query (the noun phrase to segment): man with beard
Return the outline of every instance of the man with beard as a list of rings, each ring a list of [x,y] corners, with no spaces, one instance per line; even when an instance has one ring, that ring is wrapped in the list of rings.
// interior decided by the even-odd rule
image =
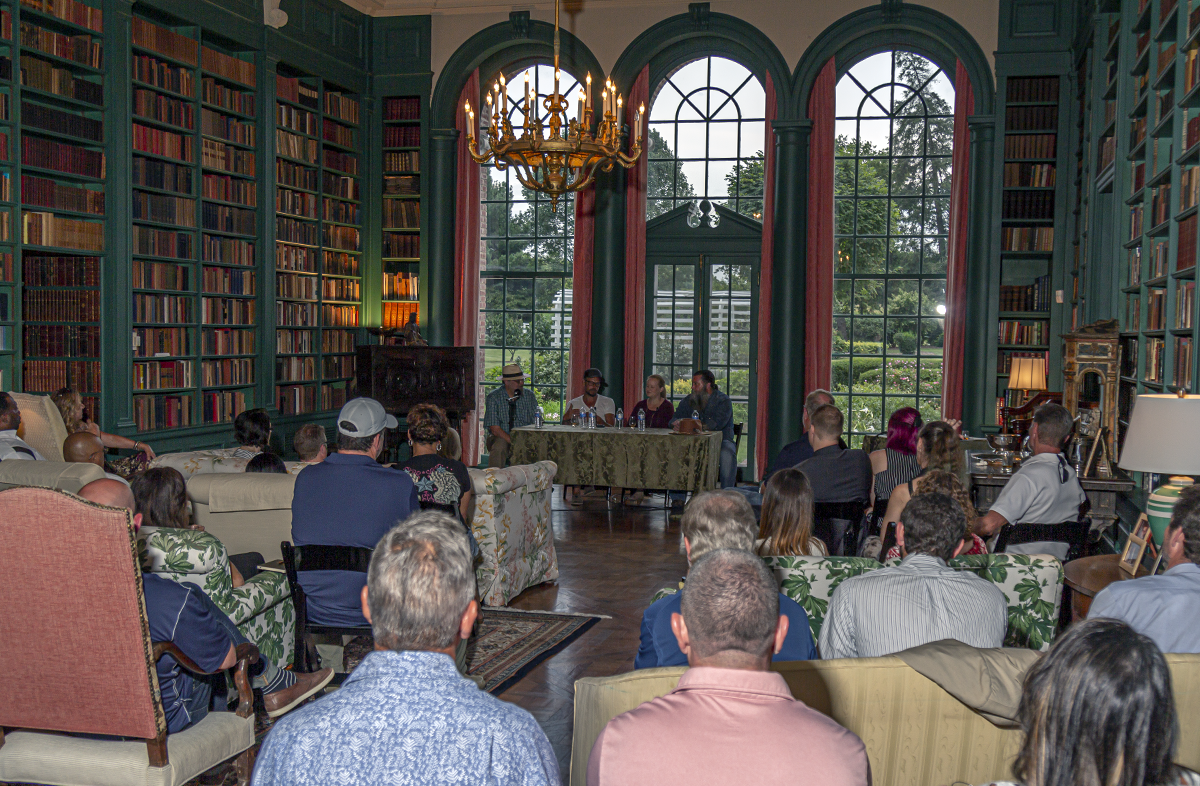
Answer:
[[[671,423],[676,432],[680,430],[680,422],[689,419],[699,420],[706,430],[722,432],[723,437],[720,460],[720,482],[722,488],[732,488],[735,484],[737,461],[733,430],[733,419],[732,402],[726,394],[719,390],[712,371],[705,369],[696,372],[692,378],[692,393],[681,402]]]
[[[45,460],[41,454],[16,435],[21,423],[21,416],[19,407],[14,398],[7,393],[0,391],[0,460],[12,459],[35,460]]]

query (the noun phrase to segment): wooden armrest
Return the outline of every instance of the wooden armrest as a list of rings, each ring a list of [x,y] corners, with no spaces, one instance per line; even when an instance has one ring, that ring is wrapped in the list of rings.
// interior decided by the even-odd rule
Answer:
[[[234,667],[234,682],[238,691],[239,701],[236,714],[241,717],[249,717],[253,712],[253,696],[249,681],[248,668],[259,660],[260,654],[256,645],[248,642],[236,645],[235,654],[237,660]],[[169,654],[183,667],[197,674],[208,674],[213,673],[202,670],[171,641],[153,642],[153,655],[155,662],[164,655]]]

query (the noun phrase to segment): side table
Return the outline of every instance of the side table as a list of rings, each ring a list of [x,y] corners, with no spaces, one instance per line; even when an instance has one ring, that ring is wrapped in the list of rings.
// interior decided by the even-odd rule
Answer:
[[[1120,554],[1104,554],[1072,560],[1064,565],[1065,585],[1071,589],[1072,622],[1080,621],[1086,618],[1095,595],[1112,583],[1134,578],[1119,567]],[[1139,566],[1137,577],[1147,576],[1149,571],[1143,566]]]

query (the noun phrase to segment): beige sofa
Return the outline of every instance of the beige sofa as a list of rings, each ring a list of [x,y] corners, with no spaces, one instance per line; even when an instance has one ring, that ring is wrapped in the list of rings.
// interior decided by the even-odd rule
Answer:
[[[41,487],[76,493],[86,484],[105,477],[104,471],[98,466],[88,463],[71,463],[60,461],[38,461],[13,459],[0,462],[0,490],[21,486]]]
[[[194,520],[222,542],[231,555],[259,551],[267,561],[281,559],[280,542],[291,540],[291,505],[295,480],[293,475],[262,473],[210,473],[194,475],[187,480],[188,497],[192,501]]]
[[[60,413],[49,396],[10,392],[20,411],[22,423],[17,435],[49,461],[62,462],[64,458],[62,448],[68,434]]]
[[[229,474],[244,473],[251,458],[238,458],[233,455],[239,448],[225,448],[175,453],[160,455],[150,462],[150,467],[164,467],[176,469],[187,479],[197,475],[213,473],[224,473]],[[288,474],[294,476],[310,464],[307,462],[293,461],[285,461],[284,464]]]
[[[786,679],[794,696],[859,735],[867,749],[874,786],[910,786],[914,784],[984,783],[1012,779],[1011,765],[1022,739],[1019,729],[997,727],[895,656],[875,658],[785,662],[772,667]],[[575,682],[574,726],[570,772],[570,786],[585,786],[588,760],[594,741],[609,720],[673,689],[685,667],[640,670],[607,678],[584,678]],[[1200,655],[1168,655],[1180,727],[1177,763],[1200,771]]]

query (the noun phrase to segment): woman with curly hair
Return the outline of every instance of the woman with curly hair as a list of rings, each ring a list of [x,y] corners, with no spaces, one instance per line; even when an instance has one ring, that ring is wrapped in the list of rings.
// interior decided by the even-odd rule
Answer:
[[[970,547],[962,552],[961,555],[987,554],[986,542],[974,533],[979,517],[966,489],[956,474],[939,469],[925,471],[914,485],[913,497],[931,493],[939,493],[954,499],[961,506],[967,521],[967,530],[971,543]],[[893,546],[882,561],[901,558],[898,546]]]
[[[757,553],[761,556],[827,556],[828,552],[826,545],[812,534],[814,498],[812,486],[803,471],[793,467],[775,472],[768,480],[763,498]]]
[[[104,432],[99,427],[91,418],[84,406],[82,397],[78,391],[71,388],[64,387],[52,394],[51,399],[61,414],[68,435],[84,431],[89,432],[99,437],[104,447],[140,451],[134,455],[111,462],[117,473],[127,477],[143,469],[156,455],[154,451],[148,444],[121,436]]]
[[[442,455],[443,443],[449,432],[449,424],[443,409],[431,404],[419,404],[410,409],[406,418],[408,426],[408,441],[412,449],[412,457],[394,466],[409,474],[417,488],[421,508],[441,510],[459,518],[469,529],[470,513],[473,491],[469,474],[463,462]]]

